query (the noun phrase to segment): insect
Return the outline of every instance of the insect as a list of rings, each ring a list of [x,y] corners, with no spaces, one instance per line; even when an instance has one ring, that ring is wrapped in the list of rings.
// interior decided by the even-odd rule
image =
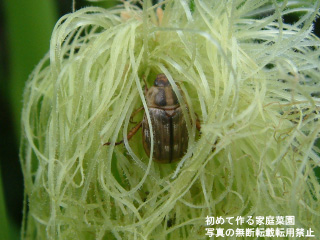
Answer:
[[[145,93],[146,101],[151,121],[153,132],[153,140],[154,145],[153,150],[153,160],[160,163],[169,163],[177,161],[181,158],[186,151],[188,146],[188,133],[186,125],[186,122],[176,95],[172,88],[172,87],[165,74],[162,73],[157,75],[153,85],[149,90],[145,84]],[[144,113],[143,120],[130,130],[127,137],[129,141],[142,126],[143,145],[145,151],[149,156],[151,148],[151,135],[146,113]],[[200,123],[197,118],[196,126],[199,131],[200,129]],[[144,108],[140,107],[131,117],[131,118],[138,112]],[[115,143],[115,145],[123,144],[123,140]],[[110,142],[103,144],[106,145],[110,145]]]

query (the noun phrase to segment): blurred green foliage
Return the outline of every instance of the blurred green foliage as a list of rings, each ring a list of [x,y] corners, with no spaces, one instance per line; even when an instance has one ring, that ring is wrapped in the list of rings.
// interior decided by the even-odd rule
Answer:
[[[2,75],[2,96],[9,105],[5,118],[12,123],[14,132],[7,132],[6,134],[12,141],[5,140],[17,149],[20,132],[20,121],[22,102],[23,89],[28,76],[37,63],[48,50],[51,32],[57,19],[57,7],[54,0],[31,0],[27,1],[13,0],[7,0],[3,3],[6,50],[5,62],[6,60],[6,69],[2,69],[6,76]],[[3,186],[1,181],[0,202],[1,212],[0,210],[1,233],[2,239],[19,239],[20,226],[15,222],[10,214],[6,214],[7,210],[5,206],[9,204],[14,205],[8,196],[4,196],[2,186],[12,188],[9,193],[14,193],[15,190],[22,190],[14,185],[13,180],[18,184],[22,183],[22,179],[15,179],[21,176],[20,164],[17,157],[19,152],[16,150],[16,156],[12,156],[5,154],[1,154],[1,166],[6,175],[13,178],[5,178],[3,182]],[[17,199],[21,202],[19,206],[11,206],[21,210],[22,203],[22,199]],[[17,196],[22,196],[22,193],[18,193]],[[11,165],[10,169],[6,168]],[[7,136],[1,136],[2,138]]]
[[[31,0],[27,1],[13,0],[7,0],[3,2],[5,38],[6,46],[6,54],[5,59],[7,69],[4,69],[6,76],[2,75],[3,81],[2,95],[9,105],[7,114],[6,118],[12,122],[14,132],[7,132],[6,134],[14,141],[9,144],[15,145],[16,150],[18,145],[20,132],[20,118],[21,114],[23,89],[26,81],[33,68],[48,50],[50,37],[53,27],[57,19],[57,8],[54,0]],[[1,226],[1,236],[7,236],[2,239],[19,239],[20,226],[11,217],[7,217],[5,208],[0,212]],[[2,169],[6,176],[11,176],[16,182],[22,182],[22,179],[14,179],[16,177],[22,176],[18,160],[18,150],[15,156],[1,155]],[[4,179],[4,187],[15,188],[12,179]],[[2,190],[0,198],[2,201],[2,206],[5,206],[5,197],[7,197],[7,205],[13,203],[8,200],[8,196],[3,196]],[[12,207],[21,208],[23,199],[19,199],[21,205]],[[13,193],[15,189],[11,189],[9,193]],[[22,197],[22,192],[17,195]]]
[[[5,207],[5,202],[2,185],[2,181],[1,170],[0,172],[0,224],[1,222],[0,229],[0,235],[1,235],[3,239],[10,239],[9,235],[11,231],[9,228],[8,224],[6,208]]]
[[[22,104],[22,98],[23,90],[26,80],[34,67],[48,50],[51,32],[57,19],[57,8],[53,0],[31,0],[27,1],[13,0],[5,0],[6,31],[7,35],[7,41],[9,49],[9,80],[7,86],[8,87],[7,91],[13,115],[15,134],[17,138],[19,138],[20,128],[20,119]]]

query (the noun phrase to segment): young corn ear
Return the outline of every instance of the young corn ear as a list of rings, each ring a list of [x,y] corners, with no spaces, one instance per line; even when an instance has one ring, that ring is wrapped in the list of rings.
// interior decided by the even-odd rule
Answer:
[[[210,0],[168,0],[153,6],[150,1],[144,1],[142,10],[130,1],[111,9],[88,7],[64,16],[57,23],[52,34],[50,50],[32,73],[25,89],[22,122],[21,162],[25,181],[25,201],[23,239],[201,239],[206,236],[206,216],[295,216],[295,228],[313,229],[315,236],[320,236],[320,185],[314,170],[320,166],[319,149],[314,142],[319,138],[320,82],[320,40],[312,32],[313,22],[319,13],[320,1],[300,1],[302,5],[292,5],[293,1],[245,0],[214,1]],[[133,111],[142,106],[147,109],[143,88],[143,76],[150,87],[157,73],[165,73],[177,93],[180,88],[184,96],[177,94],[186,119],[189,138],[188,150],[178,163],[163,165],[154,162],[143,150],[141,133],[136,134],[128,143],[126,136],[132,126],[129,122]],[[296,12],[302,15],[297,22],[290,24],[283,21],[285,15]],[[195,126],[195,113],[200,117],[202,134],[197,134]],[[102,146],[107,142],[113,143],[124,138],[124,146]],[[138,114],[135,119],[141,120],[142,116]],[[237,239],[235,234],[227,239]]]

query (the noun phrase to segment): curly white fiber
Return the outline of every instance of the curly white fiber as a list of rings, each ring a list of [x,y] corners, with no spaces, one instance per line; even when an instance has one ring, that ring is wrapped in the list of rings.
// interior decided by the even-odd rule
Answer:
[[[318,13],[320,1],[300,1],[302,5],[293,5],[298,1],[240,0],[214,1],[210,0],[167,0],[154,7],[146,0],[142,10],[128,2],[110,10],[88,7],[62,17],[57,23],[52,35],[50,51],[34,70],[26,86],[22,119],[23,133],[21,148],[21,160],[25,183],[25,202],[23,238],[30,239],[201,239],[205,237],[205,216],[245,216],[292,215],[296,217],[296,227],[310,228],[320,237],[320,185],[313,170],[320,165],[319,150],[314,144],[319,135],[320,40],[312,34],[312,24]],[[179,163],[163,165],[153,162],[152,157],[145,154],[141,142],[141,133],[137,133],[128,143],[126,136],[132,125],[128,123],[133,110],[146,104],[143,93],[143,75],[151,86],[154,76],[162,72],[166,74],[177,93],[178,84],[186,98],[177,94],[182,106],[188,105],[191,114],[184,114],[191,122],[195,121],[193,112],[201,118],[201,135],[197,134],[194,124],[188,124],[189,149]],[[282,21],[284,15],[299,11],[301,16],[298,22],[290,25]],[[124,139],[124,146],[113,146],[118,139]],[[110,140],[111,146],[102,146]],[[157,8],[166,5],[163,11]],[[143,116],[136,115],[137,121]]]

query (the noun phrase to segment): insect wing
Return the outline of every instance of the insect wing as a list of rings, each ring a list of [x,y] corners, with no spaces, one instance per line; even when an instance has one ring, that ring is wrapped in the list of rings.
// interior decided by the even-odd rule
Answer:
[[[188,134],[186,126],[186,123],[180,108],[177,108],[172,116],[168,115],[166,111],[162,109],[154,108],[149,108],[150,117],[153,130],[154,144],[154,148],[153,157],[155,161],[162,163],[170,163],[179,160],[187,150],[188,142]],[[149,127],[146,115],[145,114],[142,125],[143,131],[143,142],[145,151],[149,156],[151,147],[151,139]]]
[[[180,107],[179,108],[174,111],[176,111],[172,118],[172,133],[173,137],[172,150],[172,161],[176,161],[181,159],[180,158],[184,155],[187,150],[188,144],[188,133],[186,125],[185,119],[181,110]]]
[[[153,151],[153,157],[156,161],[165,163],[170,162],[170,118],[166,114],[165,110],[154,108],[149,108],[149,112],[151,120],[153,131],[154,146]],[[147,154],[150,155],[151,143],[151,138],[149,126],[146,115],[145,114],[143,121],[142,128],[143,126],[143,138],[144,148]]]

